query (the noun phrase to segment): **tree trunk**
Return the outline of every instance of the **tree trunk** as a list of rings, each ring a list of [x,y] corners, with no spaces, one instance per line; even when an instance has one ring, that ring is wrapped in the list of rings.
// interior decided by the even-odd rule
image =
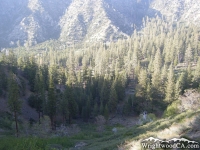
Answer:
[[[51,128],[53,131],[53,117],[51,115],[50,119],[51,123]]]
[[[40,111],[38,111],[39,123],[40,124],[41,124],[40,119]]]
[[[18,128],[17,115],[15,110],[14,115],[16,128],[16,135],[18,138],[19,135],[18,134],[19,130],[18,132]]]
[[[69,124],[71,124],[71,117],[69,113]]]
[[[44,112],[42,110],[41,114],[42,112],[42,118],[44,118]]]
[[[65,118],[66,118],[64,114],[63,115],[63,125],[65,125]]]
[[[56,130],[56,114],[54,117],[54,130]]]

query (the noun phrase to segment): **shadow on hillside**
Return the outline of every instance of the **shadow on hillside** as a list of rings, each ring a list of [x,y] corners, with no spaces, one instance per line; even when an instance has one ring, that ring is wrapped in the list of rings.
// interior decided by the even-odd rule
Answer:
[[[198,115],[193,122],[192,124],[191,122],[191,129],[187,135],[189,137],[193,140],[198,141],[196,142],[200,142],[200,115]]]
[[[135,1],[126,0],[122,1],[118,1],[118,2],[110,0],[106,0],[109,6],[107,7],[105,7],[105,9],[109,17],[114,24],[118,25],[119,29],[123,32],[131,36],[134,30],[135,29],[139,29],[143,28],[143,18],[147,17],[148,16],[150,18],[155,18],[156,16],[160,16],[161,18],[161,13],[158,11],[154,9],[150,8],[150,2],[145,0]]]

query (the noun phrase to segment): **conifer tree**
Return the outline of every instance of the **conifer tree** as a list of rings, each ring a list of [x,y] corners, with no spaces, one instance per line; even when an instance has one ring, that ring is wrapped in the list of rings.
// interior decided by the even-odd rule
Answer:
[[[107,103],[104,110],[104,116],[107,121],[109,117],[109,111]]]
[[[179,96],[181,93],[181,81],[179,80],[178,79],[175,85],[175,89],[174,94],[175,92],[174,97],[175,98],[173,99],[178,100]]]
[[[136,91],[136,96],[143,97],[145,98],[147,89],[147,82],[148,78],[147,77],[147,73],[145,69],[141,69],[140,72],[138,79],[138,83]]]
[[[159,92],[161,85],[160,87],[161,83],[161,78],[160,74],[161,76],[161,71],[160,71],[162,64],[161,56],[160,52],[160,48],[159,50],[158,48],[155,56],[153,65],[154,63],[154,68],[152,76],[152,90],[154,94],[153,95],[157,97],[158,94],[159,96]]]
[[[169,71],[167,79],[166,88],[165,93],[166,93],[165,97],[165,101],[169,103],[173,102],[174,98],[174,74],[173,65],[171,64],[169,68]]]
[[[104,78],[102,89],[101,87],[100,99],[104,106],[106,104],[109,98],[110,88],[109,83],[106,78],[105,80]]]
[[[42,111],[43,102],[42,97],[43,99],[42,91],[43,93],[42,84],[41,86],[42,82],[40,79],[40,75],[38,71],[35,76],[34,89],[35,93],[35,97],[34,97],[35,99],[32,103],[32,107],[35,108],[38,113],[39,121],[39,125],[40,123],[40,114]]]
[[[93,113],[94,111],[94,116],[97,116],[98,114],[98,105],[99,104],[95,103]]]
[[[187,87],[187,73],[186,72],[182,72],[178,79],[179,85],[176,86],[179,86],[181,91],[180,92],[182,95],[184,92],[184,91]]]
[[[117,107],[118,99],[115,87],[115,82],[113,82],[111,88],[109,99],[108,103],[109,109],[112,113],[113,112],[115,111]]]
[[[125,101],[124,108],[123,107],[123,112],[125,115],[129,115],[131,113],[132,105],[132,100],[131,96],[129,96],[127,101]]]
[[[8,105],[10,110],[14,115],[16,130],[16,134],[17,138],[19,134],[18,123],[18,113],[20,112],[21,108],[21,101],[19,100],[20,96],[19,90],[17,82],[17,78],[16,75],[11,72],[10,72],[9,76],[8,85]]]
[[[104,109],[103,102],[101,102],[100,107],[100,114],[103,115]]]
[[[193,80],[194,84],[194,87],[199,87],[200,83],[200,59],[199,57],[197,64],[197,65],[195,69]]]
[[[71,120],[72,118],[77,116],[78,112],[78,105],[76,101],[75,100],[74,94],[73,87],[69,85],[70,86],[66,86],[65,93],[65,97],[68,101],[68,107],[69,115],[68,113],[69,124],[71,124]]]
[[[46,104],[45,89],[45,81],[43,73],[43,71],[41,68],[39,71],[39,88],[38,95],[40,99],[42,104],[41,103],[41,107],[42,117],[43,115],[46,111]]]
[[[67,77],[67,83],[68,85],[72,85],[76,84],[77,79],[75,71],[75,66],[74,57],[74,53],[71,49],[70,53],[69,60],[70,61],[66,62],[67,70],[68,68]]]
[[[60,110],[62,114],[63,125],[64,124],[66,124],[66,120],[68,115],[69,115],[69,104],[67,96],[67,92],[65,90],[62,96],[60,104],[60,109],[62,110]]]
[[[189,64],[193,59],[193,54],[192,49],[190,43],[189,45],[185,52],[185,61],[188,66]]]
[[[186,79],[187,83],[187,86],[188,88],[191,87],[192,83],[192,78],[193,78],[191,65],[190,63],[187,68],[187,72],[186,70],[187,76],[187,81]]]
[[[55,90],[53,80],[53,78],[50,70],[49,77],[49,81],[48,96],[47,107],[47,111],[51,121],[51,126],[52,130],[55,130],[55,123],[54,121],[56,113],[56,101]]]
[[[87,120],[90,116],[91,112],[91,102],[89,96],[86,104],[87,114]]]

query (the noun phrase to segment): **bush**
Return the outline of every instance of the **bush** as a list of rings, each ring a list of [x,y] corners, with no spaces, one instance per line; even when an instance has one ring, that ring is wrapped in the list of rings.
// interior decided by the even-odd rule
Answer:
[[[7,113],[1,113],[0,116],[0,128],[7,129],[12,129],[12,127],[11,127],[13,122],[12,115]]]
[[[138,124],[141,125],[145,124],[149,122],[151,122],[155,120],[156,120],[156,118],[155,114],[152,113],[148,114],[147,113],[146,118],[144,118],[142,113],[139,117],[139,119]]]
[[[147,115],[149,116],[148,117],[152,120],[155,121],[157,119],[155,115],[156,114],[151,113]]]
[[[174,115],[178,113],[178,101],[173,102],[171,105],[168,106],[164,113],[164,116],[167,117]]]

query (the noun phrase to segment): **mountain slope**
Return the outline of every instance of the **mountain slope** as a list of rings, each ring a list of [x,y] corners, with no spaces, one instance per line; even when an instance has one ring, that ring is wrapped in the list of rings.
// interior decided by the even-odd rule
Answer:
[[[96,0],[88,0],[83,3],[81,0],[77,0],[72,3],[68,9],[66,13],[62,18],[60,22],[61,28],[61,32],[60,39],[63,41],[74,41],[74,40],[78,41],[86,39],[87,40],[91,41],[95,40],[99,41],[100,40],[104,41],[108,41],[111,36],[114,38],[120,37],[124,37],[128,36],[124,33],[118,30],[118,29],[112,22],[109,18],[106,11],[105,12],[103,1],[99,0],[95,1]]]
[[[104,41],[116,40],[120,38],[126,38],[132,34],[134,29],[140,29],[142,26],[142,21],[145,16],[153,17],[157,16],[163,16],[169,21],[185,21],[200,25],[200,0],[126,0],[122,1],[110,0],[47,0],[18,0],[17,2],[14,0],[9,0],[5,1],[1,0],[0,11],[0,47],[23,45],[30,46],[51,39],[58,39],[61,41],[69,43],[84,41],[85,42]]]
[[[57,38],[59,35],[59,27],[57,24],[58,20],[59,22],[59,18],[63,13],[68,5],[70,1],[58,0],[20,0],[16,2],[13,0],[9,0],[4,2],[3,2],[1,6],[0,17],[2,20],[0,25],[1,31],[0,36],[2,39],[0,43],[3,45],[7,45],[9,43],[11,46],[19,41],[18,44],[25,44],[30,46],[34,44],[37,44],[37,42],[42,42],[51,38]]]
[[[170,21],[185,21],[189,23],[192,23],[200,25],[200,0],[152,0],[150,7],[157,10]]]

